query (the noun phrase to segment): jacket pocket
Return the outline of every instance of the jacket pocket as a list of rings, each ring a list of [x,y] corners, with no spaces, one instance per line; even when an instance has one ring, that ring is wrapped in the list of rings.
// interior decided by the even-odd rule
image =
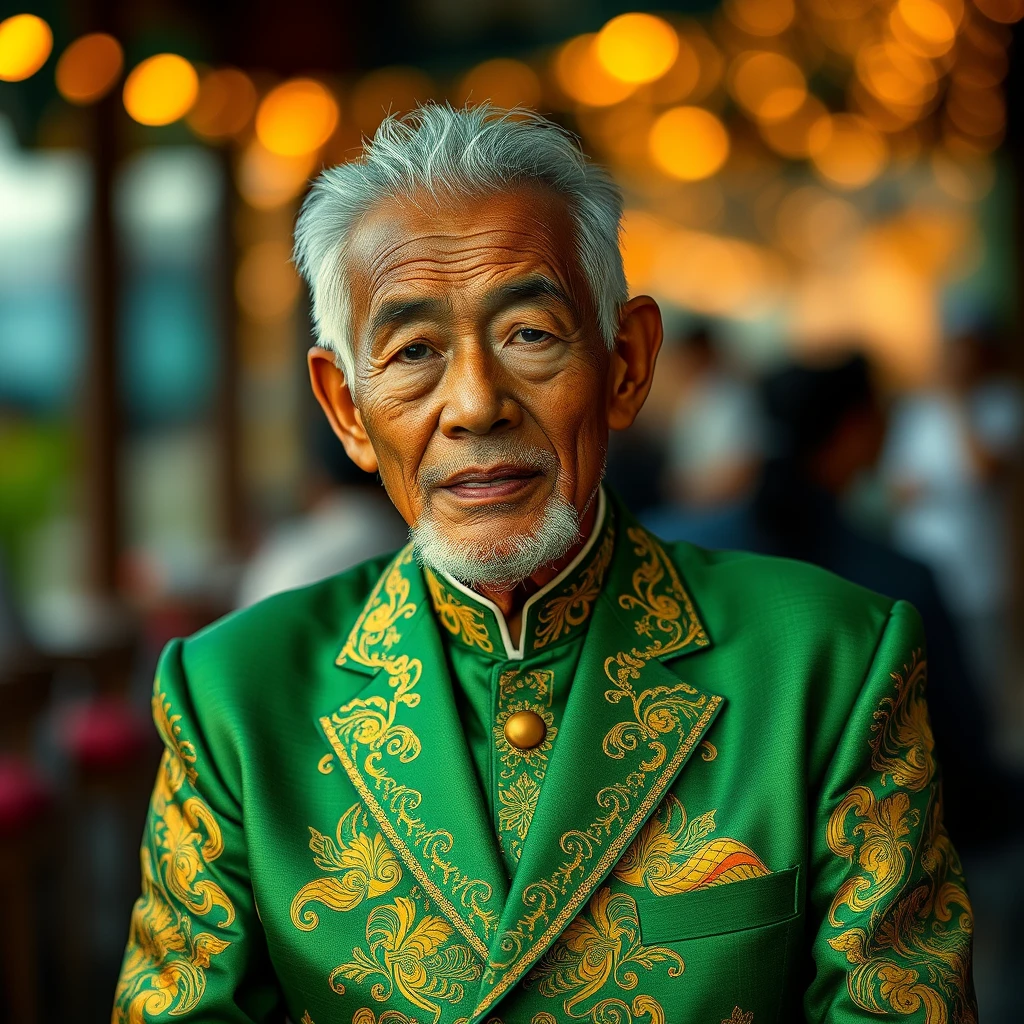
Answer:
[[[799,865],[763,876],[669,896],[650,897],[637,901],[642,940],[647,945],[704,937],[769,925],[795,916],[798,912],[798,887]]]

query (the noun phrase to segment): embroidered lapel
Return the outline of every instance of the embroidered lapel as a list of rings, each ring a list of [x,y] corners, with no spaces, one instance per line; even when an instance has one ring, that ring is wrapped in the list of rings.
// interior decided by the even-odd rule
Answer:
[[[410,545],[397,555],[376,584],[336,662],[362,686],[357,695],[318,719],[330,747],[386,837],[425,892],[481,957],[485,959],[507,896],[507,879],[464,736],[435,622],[421,575]]]
[[[655,539],[623,513],[612,568],[595,610],[551,762],[505,909],[493,940],[473,1020],[479,1020],[528,972],[586,903],[652,813],[704,735],[722,704],[722,697],[690,687],[660,661],[708,648],[710,642],[675,568]]]

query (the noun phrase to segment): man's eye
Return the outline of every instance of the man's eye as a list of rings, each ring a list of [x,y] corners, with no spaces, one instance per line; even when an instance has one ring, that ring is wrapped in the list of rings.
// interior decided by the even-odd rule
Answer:
[[[405,347],[401,350],[400,355],[403,360],[412,362],[421,361],[430,355],[431,350],[428,345],[421,342],[416,342]]]
[[[529,343],[536,343],[545,340],[552,336],[547,332],[539,329],[525,328],[517,330],[517,336],[523,341]]]

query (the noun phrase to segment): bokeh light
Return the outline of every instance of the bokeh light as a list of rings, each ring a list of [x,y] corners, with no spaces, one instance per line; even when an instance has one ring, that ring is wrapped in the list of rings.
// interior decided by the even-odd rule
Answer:
[[[904,122],[919,115],[923,107],[933,99],[937,92],[937,74],[932,63],[890,42],[866,47],[857,53],[855,67],[858,78],[872,95],[893,112],[899,114]]]
[[[955,41],[958,27],[963,17],[963,0],[898,0],[890,14],[889,25],[894,37],[907,47],[924,56],[936,58],[948,53]]]
[[[223,68],[207,72],[201,79],[198,98],[187,116],[187,123],[196,133],[205,138],[214,139],[237,135],[245,129],[251,120],[257,104],[257,90],[250,77],[244,72],[235,68]]]
[[[594,44],[596,56],[602,67],[615,77],[627,83],[640,84],[651,82],[659,78],[671,68],[679,52],[679,42],[674,28],[661,18],[645,13],[626,13],[611,19],[598,33]]]
[[[608,72],[600,62],[595,51],[595,34],[584,34],[570,40],[557,51],[554,63],[554,72],[557,83],[566,95],[581,104],[597,107],[610,105],[624,100],[635,91],[636,85],[622,80]]]
[[[104,33],[92,33],[78,38],[67,47],[57,63],[55,77],[58,90],[65,99],[74,104],[83,105],[97,101],[109,92],[117,82],[123,67],[123,51],[117,40],[111,35]]]
[[[699,107],[681,106],[666,111],[653,123],[649,139],[650,154],[655,164],[669,176],[686,181],[696,181],[713,175],[723,166],[729,154],[729,136],[722,122],[713,114]]]
[[[810,133],[815,124],[828,113],[824,105],[816,96],[808,94],[801,106],[788,117],[777,121],[762,121],[759,125],[760,134],[769,147],[781,156],[794,160],[806,158],[810,152]]]
[[[701,83],[702,71],[698,50],[686,36],[678,35],[678,55],[667,72],[649,86],[648,91],[650,98],[658,103],[678,104],[692,97]]]
[[[1024,0],[974,0],[975,4],[980,11],[994,22],[1005,24],[1012,24],[1024,18]]]
[[[863,118],[852,114],[836,114],[823,116],[811,128],[808,141],[810,154],[816,171],[830,183],[844,189],[859,189],[873,181],[884,169],[889,153],[884,137]]]
[[[536,109],[540,106],[542,91],[540,80],[533,69],[521,61],[503,58],[498,58],[481,63],[469,71],[461,80],[456,91],[456,101],[461,104],[476,104],[488,101],[497,106],[506,108],[525,107]]]
[[[732,87],[733,93],[740,105],[756,118],[765,121],[778,121],[792,116],[802,105],[807,95],[806,79],[800,67],[786,56],[773,52],[746,52],[737,57],[731,70]]]
[[[287,81],[272,89],[262,100],[257,111],[255,125],[257,137],[268,150],[281,156],[294,157],[315,152],[328,140],[336,128],[339,117],[338,104],[331,92],[321,83],[313,79],[301,78]]]
[[[270,151],[257,139],[253,139],[243,151],[239,159],[236,178],[240,194],[249,205],[259,210],[271,210],[285,205],[303,192],[315,166],[315,154],[309,153],[298,156],[284,156]]]
[[[787,29],[795,18],[795,6],[793,0],[725,0],[723,7],[729,19],[739,28],[751,35],[766,37],[778,35]]]
[[[369,136],[374,133],[386,116],[405,114],[431,99],[434,93],[434,85],[430,78],[418,69],[400,66],[393,66],[379,69],[365,76],[356,84],[351,97],[351,110],[354,123],[358,131]]]
[[[32,14],[17,14],[0,22],[0,80],[11,82],[22,81],[32,76],[43,66],[51,53],[53,42],[52,32],[46,21]]]
[[[196,101],[199,87],[198,76],[193,66],[180,55],[164,53],[150,57],[138,64],[129,74],[124,86],[123,97],[125,108],[134,120],[144,125],[159,126],[170,124],[185,116]]]
[[[249,319],[259,322],[265,322],[277,320],[291,312],[299,295],[300,285],[299,278],[290,260],[291,252],[286,241],[267,240],[249,246],[241,255],[235,279],[235,292],[240,308]]]

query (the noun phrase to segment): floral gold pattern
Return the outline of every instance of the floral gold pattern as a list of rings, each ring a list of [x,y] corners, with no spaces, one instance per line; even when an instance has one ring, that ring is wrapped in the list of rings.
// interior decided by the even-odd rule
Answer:
[[[671,895],[735,881],[767,875],[769,871],[759,857],[746,845],[734,839],[723,837],[708,839],[715,828],[715,809],[688,821],[684,807],[674,795],[668,794],[612,871],[614,876],[630,885],[647,888],[656,895]]]
[[[572,1019],[588,1018],[596,1023],[613,1019],[626,1024],[646,1015],[652,1021],[665,1022],[664,1011],[652,997],[638,995],[631,1006],[616,996],[600,996],[609,981],[621,991],[633,991],[639,982],[638,969],[650,971],[659,963],[668,963],[668,977],[675,978],[683,974],[684,962],[678,953],[666,947],[644,946],[641,942],[636,901],[624,894],[612,894],[608,887],[602,887],[593,896],[586,911],[574,919],[554,946],[528,974],[526,984],[537,983],[539,992],[546,997],[563,997],[563,1011]]]
[[[554,694],[555,679],[553,671],[540,669],[527,670],[511,669],[501,673],[498,682],[498,714],[492,733],[501,767],[497,778],[498,818],[498,835],[503,853],[513,868],[519,861],[547,769],[549,756],[558,733],[551,707]],[[535,747],[523,749],[508,742],[503,729],[508,718],[521,711],[531,711],[542,719],[546,728],[543,740]]]
[[[610,526],[610,516],[609,523],[596,555],[583,570],[576,582],[548,599],[538,614],[534,640],[534,649],[538,650],[566,635],[575,627],[585,622],[589,616],[591,608],[601,591],[614,548],[614,531]]]
[[[546,945],[567,925],[595,884],[615,865],[624,847],[664,795],[679,768],[702,737],[721,704],[721,697],[702,693],[685,683],[637,689],[633,686],[649,661],[681,651],[689,645],[705,646],[710,642],[676,571],[658,542],[642,528],[626,529],[638,564],[631,575],[632,591],[619,597],[619,606],[634,616],[636,634],[649,642],[605,659],[604,669],[613,688],[605,691],[605,699],[612,705],[628,700],[634,717],[612,727],[602,741],[603,753],[614,760],[633,758],[646,746],[642,759],[618,781],[596,793],[597,813],[586,829],[563,833],[559,845],[565,856],[546,878],[528,884],[521,895],[524,910],[516,923],[502,932],[497,946],[492,946],[486,977],[496,983],[478,1009],[478,1013],[501,997]],[[641,1011],[622,1005],[615,1010],[627,1021]],[[655,1021],[659,1007],[649,1011]]]
[[[425,569],[424,573],[430,593],[433,606],[442,625],[453,635],[458,637],[469,646],[477,646],[487,652],[493,652],[494,646],[487,629],[482,611],[460,601],[450,592],[430,569]]]
[[[883,698],[874,714],[871,765],[879,774],[879,787],[899,786],[881,799],[869,785],[856,785],[831,813],[826,839],[833,854],[850,862],[854,869],[836,893],[829,911],[829,924],[841,931],[828,941],[851,965],[847,988],[855,1005],[871,1013],[924,1014],[925,1024],[976,1023],[977,1017],[970,981],[972,914],[959,861],[942,824],[942,800],[931,753],[933,744],[923,695],[927,663],[915,652],[909,666],[891,674],[895,695]],[[914,829],[921,834],[916,843],[910,835]]]
[[[734,1007],[730,1017],[723,1019],[720,1024],[754,1024],[754,1016],[753,1012],[744,1012],[738,1005]]]
[[[400,1011],[391,1009],[382,1011],[381,1016],[377,1017],[372,1009],[364,1007],[355,1011],[352,1020],[352,1024],[421,1024],[417,1019],[409,1017]]]
[[[141,853],[142,893],[133,910],[128,947],[115,997],[112,1024],[138,1024],[166,1013],[176,1017],[190,1012],[200,1003],[206,987],[206,972],[213,958],[229,947],[231,941],[212,932],[195,929],[198,919],[207,918],[218,928],[227,928],[235,919],[234,907],[224,890],[209,877],[209,867],[224,851],[222,832],[208,805],[192,790],[198,779],[195,746],[181,735],[180,715],[174,715],[158,680],[153,699],[154,718],[166,746],[153,793],[148,836]]]
[[[310,931],[317,927],[320,919],[313,909],[304,909],[309,902],[317,902],[335,911],[350,911],[363,901],[384,894],[395,886],[402,878],[402,869],[397,859],[380,834],[367,835],[368,820],[362,805],[357,803],[342,815],[337,824],[335,840],[310,827],[310,847],[315,865],[333,875],[315,880],[303,886],[292,901],[290,913],[292,923],[301,930]]]
[[[390,678],[391,698],[378,695],[351,700],[334,713],[320,719],[321,727],[359,794],[391,844],[437,905],[441,906],[478,953],[486,957],[487,947],[472,928],[475,920],[486,937],[496,928],[497,914],[486,906],[492,895],[491,885],[462,871],[449,856],[454,844],[451,834],[443,829],[434,829],[414,813],[423,800],[420,791],[396,781],[385,766],[385,755],[406,764],[418,758],[422,746],[414,731],[397,720],[401,709],[418,707],[420,695],[415,689],[422,675],[422,660],[390,651],[402,640],[397,625],[413,616],[418,608],[410,599],[410,583],[405,571],[414,563],[411,543],[397,555],[376,584],[337,661],[340,666],[350,661],[384,671]],[[458,910],[434,880],[424,871],[406,839],[423,852],[427,863],[451,894],[459,898],[463,911]],[[383,808],[385,804],[406,833],[403,839]],[[363,773],[372,780],[376,795],[364,781]]]
[[[446,919],[426,913],[417,921],[417,906],[411,899],[399,896],[392,903],[377,906],[369,914],[366,926],[367,951],[357,948],[353,950],[353,959],[336,967],[329,978],[333,990],[342,996],[345,992],[344,979],[361,983],[370,978],[381,978],[370,989],[371,996],[379,1002],[391,1001],[397,993],[418,1008],[431,1015],[432,1023],[436,1024],[441,1014],[440,1002],[459,1003],[464,997],[464,982],[478,980],[480,968],[468,946],[450,943],[453,928]]]

